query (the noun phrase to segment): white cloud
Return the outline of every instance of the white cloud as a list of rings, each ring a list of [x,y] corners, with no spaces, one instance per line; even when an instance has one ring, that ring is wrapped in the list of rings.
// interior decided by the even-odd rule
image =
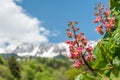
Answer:
[[[31,17],[31,16],[25,13],[24,9],[20,6],[17,5],[14,1],[15,0],[0,0],[0,45],[2,45],[6,42],[10,43],[11,44],[15,43],[28,42],[48,42],[48,40],[46,36],[50,33],[50,31],[41,26],[41,21],[40,21],[36,18],[35,17]],[[19,1],[23,1],[21,0],[16,0]]]

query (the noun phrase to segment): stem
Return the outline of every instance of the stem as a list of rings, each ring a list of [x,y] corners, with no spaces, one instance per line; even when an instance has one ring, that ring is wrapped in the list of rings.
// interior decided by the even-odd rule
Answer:
[[[84,55],[82,55],[82,58],[85,64],[89,69],[90,70],[95,73],[93,68],[89,65],[85,59]]]
[[[75,37],[77,45],[79,48],[79,43],[77,41],[77,35],[74,29],[74,25],[72,25],[72,29],[74,34],[74,39]]]
[[[99,70],[109,70],[114,69],[114,67],[111,67],[107,68],[102,68]]]

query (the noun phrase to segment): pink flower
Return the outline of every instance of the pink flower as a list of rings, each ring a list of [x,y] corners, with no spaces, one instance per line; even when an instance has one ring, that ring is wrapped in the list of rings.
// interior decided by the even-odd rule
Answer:
[[[87,45],[87,40],[85,36],[84,36],[82,41],[82,45],[85,46]]]
[[[106,11],[104,13],[105,16],[108,16],[110,14],[110,10],[108,9],[106,9]]]
[[[81,47],[79,47],[77,48],[78,52],[82,52],[83,48]]]
[[[70,52],[73,51],[73,46],[69,45],[69,48]]]
[[[85,60],[86,58],[86,61],[90,61],[90,60],[92,57],[92,53],[90,53],[86,56]]]
[[[108,22],[106,22],[108,21],[104,22],[104,26],[107,28],[111,27],[110,26]]]
[[[90,46],[88,46],[86,49],[87,52],[90,52],[94,49]]]
[[[111,22],[115,23],[115,17],[112,17],[111,20]]]
[[[65,43],[68,44],[71,42],[68,40],[66,40]]]
[[[116,25],[114,23],[110,21],[110,25],[109,23],[110,27],[111,28],[112,28]]]
[[[72,53],[70,53],[70,58],[73,59],[74,59],[74,54]]]
[[[77,52],[75,53],[74,54],[75,59],[76,58],[80,58],[81,54],[82,53]]]
[[[92,22],[97,23],[102,21],[102,17],[101,16],[97,16],[95,20]]]
[[[83,33],[82,35],[81,33],[77,35],[77,41],[81,41],[83,37]]]
[[[75,44],[75,42],[74,41],[70,41],[69,44],[70,46],[74,46]]]
[[[102,25],[98,25],[95,30],[96,31],[102,35],[104,34],[103,28]]]
[[[75,59],[78,58],[76,59],[80,58],[81,54],[77,52],[75,53],[70,53],[70,57],[71,59]]]
[[[69,31],[67,31],[67,36],[71,38],[72,38],[72,33]]]
[[[78,69],[81,67],[82,63],[82,61],[81,60],[77,61],[78,60],[74,61],[74,64],[73,64],[75,68],[79,68]]]
[[[112,29],[115,25],[115,18],[113,16],[110,21],[110,25]]]

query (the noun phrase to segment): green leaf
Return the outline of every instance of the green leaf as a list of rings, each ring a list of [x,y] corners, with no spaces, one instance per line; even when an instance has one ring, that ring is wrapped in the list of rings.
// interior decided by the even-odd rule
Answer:
[[[119,77],[119,72],[120,74],[119,70],[115,69],[113,70],[112,71],[112,76],[117,77]]]
[[[118,0],[110,0],[110,7],[111,9],[116,8],[118,10],[120,10],[120,1]]]
[[[76,77],[76,79],[74,80],[96,80],[96,79],[92,77],[87,75],[86,73],[86,75],[80,74]]]
[[[113,59],[113,65],[114,65],[116,69],[120,70],[120,61],[118,57],[115,57],[114,61]]]
[[[118,13],[115,9],[114,12],[114,13],[116,16],[120,13],[119,12]]]
[[[107,77],[102,77],[102,79],[100,80],[113,80],[111,78]]]
[[[111,72],[111,70],[105,70],[104,72],[104,76],[105,74],[108,78],[110,76]]]
[[[107,63],[106,58],[105,60],[105,56],[102,51],[104,50],[98,45],[97,45],[93,52],[95,55],[96,53],[96,59],[97,59],[94,65],[93,66],[94,69],[97,69],[105,67],[105,66]]]

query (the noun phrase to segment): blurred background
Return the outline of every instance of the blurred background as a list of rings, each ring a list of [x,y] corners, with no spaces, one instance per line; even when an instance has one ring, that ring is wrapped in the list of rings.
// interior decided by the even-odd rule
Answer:
[[[0,0],[0,80],[74,80],[76,76],[80,73],[80,70],[73,68],[72,63],[72,61],[68,59],[69,53],[68,47],[64,42],[68,39],[66,34],[66,30],[68,22],[69,21],[78,21],[78,25],[75,26],[80,27],[80,31],[85,33],[86,36],[89,42],[93,47],[96,43],[102,36],[98,34],[96,34],[95,29],[95,25],[92,23],[95,18],[94,15],[94,9],[95,3],[100,2],[101,2],[106,5],[107,1],[103,0],[72,0]]]

